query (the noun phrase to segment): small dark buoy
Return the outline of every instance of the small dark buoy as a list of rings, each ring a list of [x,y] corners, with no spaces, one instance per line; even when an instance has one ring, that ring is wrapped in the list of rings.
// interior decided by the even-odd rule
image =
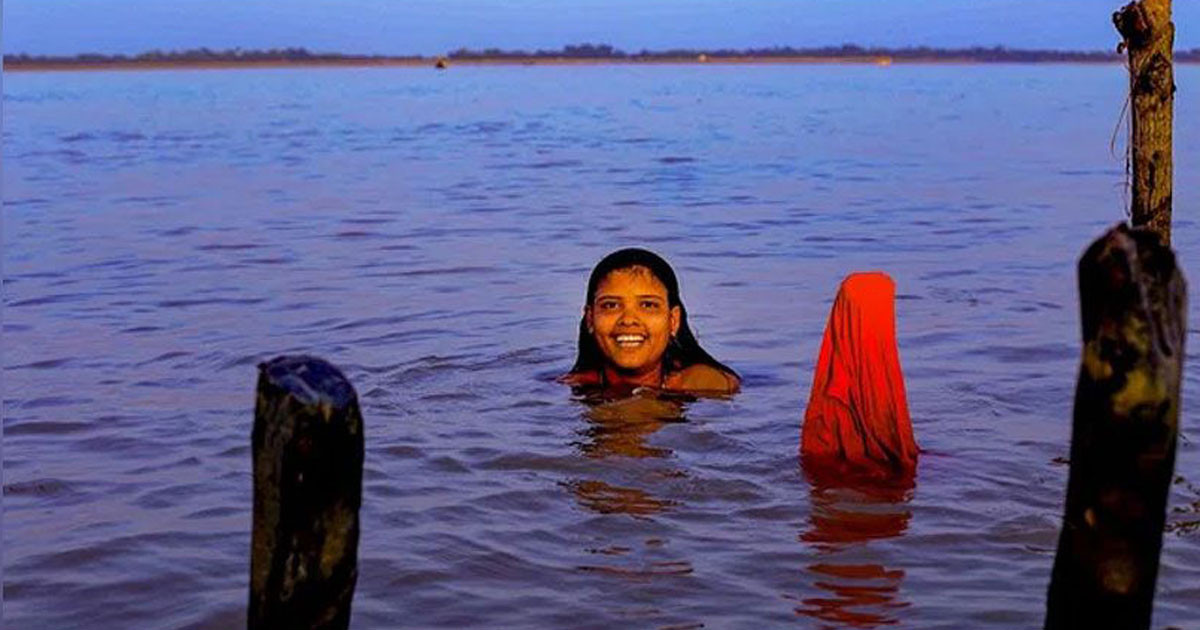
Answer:
[[[449,66],[445,58],[439,57],[435,63],[435,69],[445,69]]]

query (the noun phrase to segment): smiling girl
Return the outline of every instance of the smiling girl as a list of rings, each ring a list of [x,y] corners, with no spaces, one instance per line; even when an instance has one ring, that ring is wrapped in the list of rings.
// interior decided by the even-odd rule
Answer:
[[[681,300],[675,273],[665,260],[648,250],[631,248],[617,251],[603,258],[591,272],[579,331],[578,354],[575,364],[561,380],[574,386],[597,386],[603,389],[624,392],[644,387],[658,390],[719,395],[732,394],[739,389],[740,380],[736,373],[703,350],[688,326],[686,310]]]

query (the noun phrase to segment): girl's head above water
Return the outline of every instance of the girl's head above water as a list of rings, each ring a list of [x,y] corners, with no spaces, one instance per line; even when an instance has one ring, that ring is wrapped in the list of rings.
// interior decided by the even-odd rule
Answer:
[[[736,373],[703,350],[690,329],[675,273],[665,259],[647,250],[630,247],[611,253],[597,264],[590,276],[579,332],[577,361],[563,380],[579,385],[622,386],[647,386],[661,389],[732,394],[740,385]]]

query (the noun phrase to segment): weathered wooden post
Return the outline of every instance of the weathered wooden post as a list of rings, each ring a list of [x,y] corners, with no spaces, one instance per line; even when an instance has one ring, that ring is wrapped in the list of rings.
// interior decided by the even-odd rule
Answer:
[[[1174,85],[1173,76],[1173,55],[1174,25],[1171,21],[1171,0],[1138,0],[1127,5],[1113,15],[1114,24],[1124,39],[1120,47],[1128,51],[1130,77],[1131,127],[1130,143],[1131,149],[1132,183],[1131,218],[1134,226],[1146,226],[1158,234],[1168,246],[1171,242],[1172,185],[1173,171],[1172,138]]]
[[[252,550],[248,628],[252,630],[332,630],[348,628],[357,573],[357,556],[364,448],[363,423],[354,388],[336,367],[318,358],[303,356],[282,356],[260,365],[252,443],[254,482]]]
[[[1084,349],[1075,397],[1066,507],[1048,594],[1045,629],[1149,628],[1169,486],[1173,474],[1186,324],[1186,287],[1172,251],[1150,230],[1122,225],[1113,228],[1088,248],[1078,266]]]

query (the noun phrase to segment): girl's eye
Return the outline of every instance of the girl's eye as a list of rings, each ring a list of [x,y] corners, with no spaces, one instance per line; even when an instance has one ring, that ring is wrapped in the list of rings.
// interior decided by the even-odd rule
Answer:
[[[659,307],[659,303],[655,301],[649,300],[645,300],[641,302],[642,309],[651,310],[655,310]]]
[[[599,303],[599,307],[603,310],[612,310],[618,308],[618,303],[615,301],[603,301]]]

